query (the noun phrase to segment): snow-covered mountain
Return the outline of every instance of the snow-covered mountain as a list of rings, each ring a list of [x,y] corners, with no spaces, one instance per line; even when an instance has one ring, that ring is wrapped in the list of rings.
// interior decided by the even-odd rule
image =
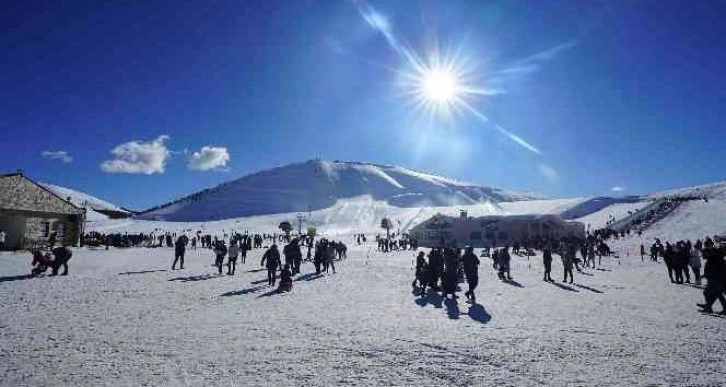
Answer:
[[[131,217],[131,212],[119,206],[103,200],[91,195],[75,190],[46,183],[39,183],[44,187],[64,199],[69,199],[71,203],[79,207],[84,207],[88,210],[87,215],[87,220],[101,220],[110,217]]]
[[[176,221],[206,221],[258,215],[318,210],[333,206],[337,200],[367,195],[397,207],[449,206],[534,199],[534,196],[481,186],[394,166],[355,162],[311,160],[263,171],[249,175],[148,210],[140,215],[141,219]]]

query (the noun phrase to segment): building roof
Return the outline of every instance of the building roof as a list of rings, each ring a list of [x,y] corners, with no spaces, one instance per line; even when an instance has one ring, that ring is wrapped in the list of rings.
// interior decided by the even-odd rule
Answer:
[[[61,197],[23,174],[21,170],[14,173],[9,173],[0,175],[0,185],[3,189],[0,192],[0,208],[30,211],[72,214],[78,214],[83,213],[84,209]],[[19,181],[25,182],[35,190],[37,194],[35,198],[28,198],[27,192],[23,192],[23,189],[17,186],[13,186],[10,182],[13,178],[21,179]],[[49,205],[48,200],[55,203],[57,208],[53,208]],[[40,199],[46,199],[46,203],[40,204]]]

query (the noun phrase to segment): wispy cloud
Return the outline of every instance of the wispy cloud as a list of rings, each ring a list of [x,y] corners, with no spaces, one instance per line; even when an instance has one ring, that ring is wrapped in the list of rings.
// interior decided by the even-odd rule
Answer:
[[[188,168],[192,170],[204,171],[224,168],[230,160],[230,156],[227,148],[223,147],[203,146],[199,152],[195,152],[190,155],[188,163]]]
[[[538,169],[541,175],[542,175],[546,178],[551,181],[554,181],[559,179],[559,175],[555,169],[549,166],[544,164],[539,164]]]
[[[132,141],[118,145],[111,152],[115,158],[111,160],[104,161],[100,166],[103,171],[110,173],[145,174],[164,173],[166,162],[171,154],[165,143],[170,137],[166,135],[161,135],[154,140],[148,142],[138,141]]]
[[[618,185],[611,187],[611,191],[616,192],[622,192],[626,190],[626,188]]]
[[[73,161],[73,159],[69,154],[67,151],[45,151],[41,153],[43,157],[51,159],[58,160],[64,163],[69,163]]]
[[[545,63],[552,60],[561,53],[579,44],[579,41],[570,41],[568,42],[562,43],[529,56],[515,61],[510,65],[499,71],[496,74],[504,76],[525,75],[539,71]]]

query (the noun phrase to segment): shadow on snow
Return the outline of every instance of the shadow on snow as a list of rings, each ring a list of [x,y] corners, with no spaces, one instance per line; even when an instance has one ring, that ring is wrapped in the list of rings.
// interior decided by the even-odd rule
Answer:
[[[603,291],[596,289],[585,285],[577,284],[579,283],[574,283],[574,286],[591,291],[595,293],[603,294]]]
[[[516,281],[513,279],[508,279],[510,280],[501,281],[504,283],[520,288],[524,288],[524,286],[520,283]]]
[[[205,275],[200,275],[184,277],[180,277],[169,279],[168,281],[190,282],[193,282],[207,280],[212,279],[217,277],[217,275],[207,274],[203,274]]]
[[[574,288],[561,283],[555,282],[548,282],[551,284],[561,289],[573,292],[579,292],[578,290]]]
[[[462,314],[468,315],[473,320],[483,324],[488,323],[492,317],[482,305],[476,303],[475,301],[470,305],[467,313],[462,313],[459,307],[457,299],[451,298],[444,299],[439,293],[433,290],[429,290],[424,296],[420,292],[420,288],[414,287],[412,294],[420,297],[415,299],[414,302],[421,307],[431,304],[436,308],[446,308],[446,312],[448,317],[453,320],[459,319]]]
[[[31,274],[27,274],[23,275],[9,276],[4,277],[0,277],[0,282],[9,282],[23,280],[30,279],[36,277]]]
[[[165,272],[168,270],[164,269],[159,269],[155,270],[151,270],[135,271],[130,271],[118,273],[120,275],[127,275],[142,274],[160,272]]]
[[[255,293],[263,289],[267,288],[266,284],[265,286],[257,286],[235,291],[231,291],[220,295],[223,297],[226,297],[242,295],[253,293]]]

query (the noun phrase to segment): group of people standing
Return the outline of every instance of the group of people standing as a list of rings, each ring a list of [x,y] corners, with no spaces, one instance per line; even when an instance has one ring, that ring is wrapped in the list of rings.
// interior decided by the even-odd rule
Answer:
[[[458,286],[459,280],[465,278],[469,288],[465,295],[471,302],[475,302],[476,297],[474,292],[478,284],[478,267],[480,263],[479,259],[474,252],[472,247],[467,246],[462,255],[460,249],[442,244],[440,247],[432,248],[427,257],[423,251],[419,253],[416,259],[416,275],[412,285],[420,288],[419,292],[420,296],[425,296],[427,287],[435,291],[441,290],[443,298],[457,298],[456,293]]]

